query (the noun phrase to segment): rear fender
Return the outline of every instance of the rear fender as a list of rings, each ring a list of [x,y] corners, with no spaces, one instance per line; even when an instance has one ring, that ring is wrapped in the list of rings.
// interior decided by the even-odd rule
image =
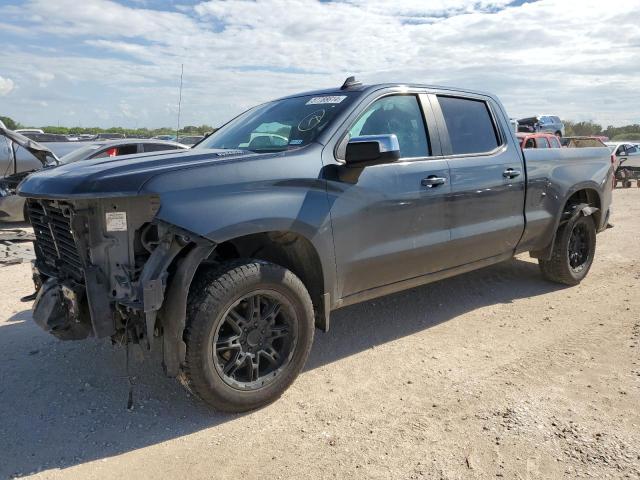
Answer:
[[[530,256],[534,258],[545,260],[550,260],[557,233],[559,227],[576,217],[581,215],[585,216],[590,216],[599,211],[599,208],[591,206],[586,203],[581,203],[576,205],[570,210],[564,210],[560,213],[553,236],[550,243],[543,249],[531,251]]]

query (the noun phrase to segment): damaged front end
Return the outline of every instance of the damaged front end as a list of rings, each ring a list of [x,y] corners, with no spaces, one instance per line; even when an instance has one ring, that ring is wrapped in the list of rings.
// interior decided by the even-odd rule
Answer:
[[[33,318],[39,326],[62,340],[75,340],[93,336],[100,338],[110,337],[116,343],[141,343],[151,349],[153,337],[162,336],[165,369],[170,376],[177,375],[184,356],[182,333],[184,329],[188,288],[197,268],[214,250],[214,244],[207,240],[155,219],[160,203],[156,195],[118,198],[62,200],[28,198],[26,205],[28,217],[34,229],[36,257],[33,276],[37,294],[33,307]]]

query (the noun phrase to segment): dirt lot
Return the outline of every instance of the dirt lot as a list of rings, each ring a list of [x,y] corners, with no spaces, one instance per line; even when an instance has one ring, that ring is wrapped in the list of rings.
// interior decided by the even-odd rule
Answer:
[[[185,393],[177,383],[162,376],[158,357],[133,360],[135,410],[126,411],[128,385],[124,368],[124,351],[101,341],[62,343],[40,331],[31,321],[29,306],[17,300],[32,291],[28,264],[0,268],[0,478],[32,475],[37,478],[382,478],[386,479],[423,478],[640,478],[640,189],[615,191],[613,229],[599,235],[596,260],[587,279],[579,287],[565,288],[542,281],[536,264],[525,255],[504,264],[335,312],[330,334],[318,333],[307,368],[291,389],[275,404],[244,416],[215,413]]]

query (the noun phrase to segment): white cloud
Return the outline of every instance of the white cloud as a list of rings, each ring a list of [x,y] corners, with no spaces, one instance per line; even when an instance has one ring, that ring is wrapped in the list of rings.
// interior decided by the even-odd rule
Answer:
[[[122,115],[123,116],[127,118],[135,118],[136,116],[134,112],[132,111],[132,107],[125,101],[120,101],[119,106],[119,110]]]
[[[51,81],[55,79],[55,75],[52,73],[39,71],[35,73],[35,76],[39,83],[40,88],[41,87],[46,87]]]
[[[497,92],[513,117],[549,110],[565,118],[592,119],[608,124],[640,122],[640,112],[631,108],[640,104],[640,63],[636,61],[640,40],[640,4],[633,0],[596,1],[546,0],[510,7],[511,0],[408,0],[401,2],[377,0],[351,0],[343,2],[320,2],[315,0],[209,1],[164,11],[127,6],[107,0],[87,0],[79,4],[74,0],[30,0],[19,8],[0,7],[0,18],[19,29],[29,29],[34,40],[9,43],[0,52],[0,69],[21,83],[20,95],[11,95],[13,115],[34,124],[47,123],[40,118],[74,107],[86,125],[122,118],[148,118],[157,125],[174,125],[180,64],[185,64],[182,116],[185,122],[219,124],[252,104],[294,92],[339,84],[349,74],[356,74],[369,83],[388,80],[452,85]],[[33,72],[55,72],[55,88],[46,87],[47,96],[33,88],[54,79],[33,78]],[[48,101],[48,111],[38,111],[28,100]],[[55,38],[56,51],[43,51],[50,38]],[[94,112],[110,112],[109,118]]]
[[[13,90],[14,86],[14,81],[9,78],[5,78],[1,76],[0,77],[0,96],[4,96],[7,95]]]

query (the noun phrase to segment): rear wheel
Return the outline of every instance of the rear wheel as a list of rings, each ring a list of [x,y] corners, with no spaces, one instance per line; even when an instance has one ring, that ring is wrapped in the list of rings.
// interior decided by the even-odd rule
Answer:
[[[302,282],[290,271],[280,266],[262,261],[249,260],[226,265],[215,271],[204,273],[195,279],[189,294],[187,326],[184,337],[187,349],[182,377],[188,388],[206,402],[219,410],[237,412],[258,408],[278,398],[295,379],[305,364],[313,340],[314,318],[311,300]]]
[[[558,228],[550,260],[539,259],[539,266],[544,277],[551,281],[568,285],[577,285],[587,274],[592,264],[595,252],[596,242],[596,232],[594,219],[590,216],[577,215]]]

